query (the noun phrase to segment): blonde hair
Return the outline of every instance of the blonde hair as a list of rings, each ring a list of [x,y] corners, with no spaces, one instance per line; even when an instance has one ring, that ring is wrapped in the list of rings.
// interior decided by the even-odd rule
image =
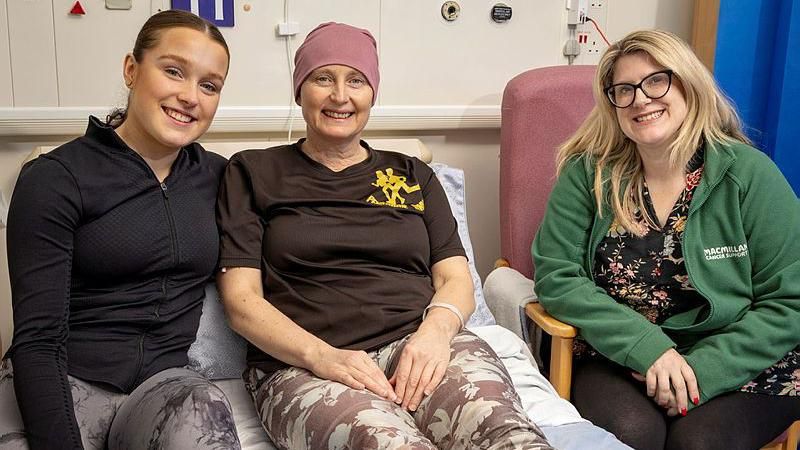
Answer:
[[[575,134],[559,147],[557,155],[557,173],[561,172],[569,161],[576,157],[587,156],[585,164],[596,164],[594,193],[601,216],[604,205],[610,205],[617,222],[632,234],[641,235],[645,232],[635,221],[634,212],[638,208],[646,222],[653,227],[656,223],[645,208],[643,191],[644,181],[643,165],[635,144],[624,135],[619,125],[614,107],[606,96],[605,89],[612,84],[615,64],[622,56],[643,52],[655,63],[671,70],[682,86],[688,113],[669,148],[669,159],[673,166],[685,166],[702,143],[750,142],[742,131],[740,120],[732,104],[719,89],[712,76],[685,42],[672,33],[656,30],[644,30],[632,32],[608,48],[598,64],[593,87],[595,106]],[[610,183],[610,190],[606,189],[605,183]]]

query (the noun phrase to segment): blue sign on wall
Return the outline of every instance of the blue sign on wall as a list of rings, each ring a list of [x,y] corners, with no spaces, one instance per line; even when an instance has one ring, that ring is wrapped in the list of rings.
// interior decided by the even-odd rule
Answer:
[[[220,27],[234,27],[234,0],[172,0],[171,5],[173,9],[177,9],[189,11],[199,16]]]

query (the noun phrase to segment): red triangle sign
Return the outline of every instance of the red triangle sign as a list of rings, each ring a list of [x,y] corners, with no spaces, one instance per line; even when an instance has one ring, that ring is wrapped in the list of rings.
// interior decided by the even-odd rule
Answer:
[[[75,15],[85,15],[86,13],[83,7],[80,2],[81,1],[76,1],[71,10],[70,9],[70,14]]]

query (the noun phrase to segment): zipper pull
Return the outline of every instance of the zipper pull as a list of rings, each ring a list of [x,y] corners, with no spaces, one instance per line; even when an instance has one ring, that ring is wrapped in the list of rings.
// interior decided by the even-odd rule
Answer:
[[[165,198],[168,198],[167,186],[165,182],[161,182],[160,185],[162,192]]]

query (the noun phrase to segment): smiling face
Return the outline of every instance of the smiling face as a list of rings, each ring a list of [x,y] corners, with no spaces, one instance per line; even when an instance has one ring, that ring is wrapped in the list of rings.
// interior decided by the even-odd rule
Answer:
[[[373,90],[361,72],[348,66],[340,65],[329,65],[315,69],[302,84],[300,91],[300,103],[307,126],[308,141],[324,141],[339,144],[355,141],[356,145],[368,120],[372,102]]]
[[[165,30],[160,33],[157,45],[145,51],[140,61],[136,61],[132,54],[126,56],[123,72],[126,84],[131,90],[125,121],[117,128],[117,132],[128,145],[140,153],[161,154],[175,151],[199,138],[209,127],[217,109],[221,91],[227,71],[228,57],[224,48],[204,33],[190,28],[178,27]]]
[[[688,112],[682,86],[677,77],[673,76],[671,88],[663,97],[656,99],[650,99],[638,88],[635,93],[635,99],[632,105],[626,108],[615,108],[618,122],[623,133],[636,144],[640,152],[646,152],[652,154],[662,154],[675,139],[678,131],[686,118]],[[614,65],[612,84],[624,83],[637,84],[653,73],[665,70],[663,66],[657,65],[645,52],[637,52],[620,57]]]

